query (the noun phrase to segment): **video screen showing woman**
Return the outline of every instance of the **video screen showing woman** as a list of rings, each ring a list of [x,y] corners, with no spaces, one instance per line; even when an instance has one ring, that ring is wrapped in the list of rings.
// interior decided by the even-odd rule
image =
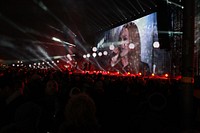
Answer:
[[[146,73],[150,73],[152,65],[152,53],[153,49],[152,46],[153,42],[158,41],[157,21],[156,14],[157,13],[153,13],[148,15],[130,22],[124,24],[115,28],[109,30],[104,33],[99,40],[100,40],[97,45],[98,50],[99,49],[103,49],[108,51],[108,60],[103,61],[105,62],[100,65],[106,70],[113,71],[117,71],[121,73],[125,73],[129,72],[135,74],[140,73],[138,72]]]
[[[141,55],[140,57],[141,52],[141,48],[140,37],[138,29],[136,24],[132,22],[129,23],[124,25],[121,30],[119,36],[119,41],[120,45],[116,45],[116,46],[113,51],[114,54],[112,58],[111,56],[111,66],[113,67],[117,67],[118,70],[123,72],[127,72],[138,73],[141,60]]]

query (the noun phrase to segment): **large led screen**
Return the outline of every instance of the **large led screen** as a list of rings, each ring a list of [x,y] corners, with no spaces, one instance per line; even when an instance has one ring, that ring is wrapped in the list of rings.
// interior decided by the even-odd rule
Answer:
[[[123,73],[128,73],[126,72],[135,73],[143,72],[148,73],[154,72],[159,70],[156,68],[163,66],[163,57],[164,59],[163,51],[153,47],[153,43],[158,42],[157,18],[157,13],[152,13],[136,20],[129,22],[115,28],[109,30],[103,33],[98,39],[97,43],[97,47],[99,51],[108,51],[108,53],[106,57],[100,59],[100,57],[98,60],[99,66],[105,70],[113,71],[117,71]]]

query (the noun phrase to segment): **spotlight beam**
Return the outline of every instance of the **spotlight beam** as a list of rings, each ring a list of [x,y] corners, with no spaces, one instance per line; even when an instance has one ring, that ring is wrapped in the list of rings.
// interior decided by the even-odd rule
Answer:
[[[140,13],[136,7],[128,0],[128,3],[136,10],[138,14]]]
[[[138,0],[137,1],[137,2],[142,10],[142,11],[146,11],[144,9]]]
[[[125,41],[118,41],[114,42],[110,42],[99,44],[98,48],[102,48],[107,47],[111,45],[117,46],[122,44],[127,42]]]
[[[169,34],[178,34],[182,35],[183,33],[184,32],[180,32],[168,31],[158,31],[158,33]]]
[[[28,34],[25,33],[27,33],[26,30],[23,29],[15,23],[8,18],[4,16],[0,13],[0,19],[2,19],[12,26],[13,27],[15,28],[26,35],[27,36],[32,39],[34,39],[36,38]]]
[[[183,9],[185,7],[174,2],[167,0],[166,0],[167,4],[171,4],[181,8]]]
[[[52,41],[53,39],[54,41],[62,43],[75,47],[76,45],[73,44],[65,41],[62,41],[61,39],[54,37],[52,37]]]
[[[42,1],[34,0],[35,3],[39,5],[38,6],[44,10],[45,11],[56,20],[62,25],[64,29],[67,29],[67,33],[69,33],[69,35],[73,35],[73,37],[76,37],[75,33],[70,30],[59,18],[52,13]]]

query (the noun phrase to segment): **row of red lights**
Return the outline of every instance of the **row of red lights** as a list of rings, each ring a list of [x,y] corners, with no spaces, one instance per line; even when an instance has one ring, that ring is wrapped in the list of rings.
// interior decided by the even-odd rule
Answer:
[[[103,71],[81,71],[82,74],[100,74],[98,73],[105,75],[113,75],[120,76],[118,75],[127,76],[146,76],[141,73],[143,72],[140,72],[136,74],[132,74],[129,72],[122,74],[119,73],[121,72],[117,72]],[[159,76],[153,73],[151,75],[152,79],[154,76],[154,78],[158,78]],[[167,73],[162,76],[162,77],[169,78],[169,74]]]

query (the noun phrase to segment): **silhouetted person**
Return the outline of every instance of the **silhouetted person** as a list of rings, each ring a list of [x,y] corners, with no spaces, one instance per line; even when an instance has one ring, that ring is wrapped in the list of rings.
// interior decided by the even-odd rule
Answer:
[[[97,122],[96,114],[96,109],[94,101],[87,95],[83,93],[81,93],[71,97],[66,106],[65,113],[66,121],[60,126],[59,133],[95,133],[99,132],[99,126]]]

